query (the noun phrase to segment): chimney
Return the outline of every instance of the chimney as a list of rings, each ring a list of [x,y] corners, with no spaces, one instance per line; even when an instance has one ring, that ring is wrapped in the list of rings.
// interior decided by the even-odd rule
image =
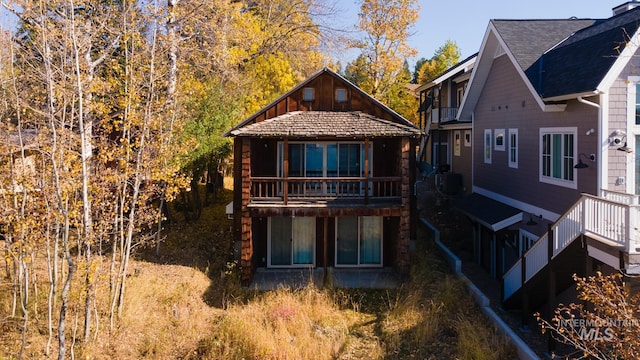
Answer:
[[[632,0],[624,3],[615,7],[612,9],[613,13],[613,16],[617,15],[632,9],[636,7],[640,6],[640,0]]]

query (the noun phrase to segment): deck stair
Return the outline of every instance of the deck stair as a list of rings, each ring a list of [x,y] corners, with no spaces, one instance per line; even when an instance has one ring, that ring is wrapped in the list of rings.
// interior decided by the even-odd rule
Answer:
[[[580,235],[584,235],[630,254],[640,254],[640,204],[638,195],[620,193],[605,190],[601,197],[585,194],[562,216],[550,227],[549,231],[540,237],[533,245],[503,276],[503,301],[507,301],[511,297],[526,283],[530,281],[550,262],[556,258],[576,240]]]

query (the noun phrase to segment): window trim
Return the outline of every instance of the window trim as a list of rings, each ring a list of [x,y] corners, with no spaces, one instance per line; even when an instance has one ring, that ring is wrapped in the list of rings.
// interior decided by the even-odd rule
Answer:
[[[360,141],[288,141],[289,146],[293,144],[300,144],[305,145],[304,149],[306,150],[306,145],[311,144],[322,145],[323,151],[323,176],[320,178],[328,178],[327,171],[328,156],[327,155],[327,145],[335,144],[337,146],[345,144],[356,144],[360,145],[360,168],[361,176],[355,176],[355,178],[363,177],[364,167],[364,154],[363,150],[366,142]],[[284,142],[280,140],[277,144],[277,177],[284,177],[283,166],[283,160]],[[373,177],[373,142],[369,142],[369,169],[368,176],[369,178]],[[307,165],[305,161],[304,168],[304,177],[307,177],[306,173],[307,171]],[[296,176],[288,176],[292,178]]]
[[[315,89],[312,87],[304,87],[302,91],[302,100],[305,101],[314,101],[315,99]]]
[[[628,76],[626,81],[627,87],[627,119],[626,126],[627,136],[626,141],[628,147],[635,149],[638,143],[638,137],[640,134],[640,123],[636,117],[638,104],[640,104],[637,100],[638,93],[638,89],[640,86],[640,76],[635,75],[633,76]],[[627,179],[626,184],[622,186],[627,193],[636,193],[636,184],[638,180],[636,179],[639,175],[636,170],[636,166],[634,161],[627,161],[626,168],[622,169]]]
[[[472,145],[472,138],[471,134],[472,134],[471,130],[465,130],[464,133],[464,146],[467,147],[471,147]]]
[[[539,181],[545,183],[564,187],[573,189],[577,189],[577,171],[574,167],[578,155],[577,146],[577,127],[551,127],[549,128],[540,128],[539,133]],[[551,176],[543,175],[544,157],[543,150],[544,152],[543,139],[544,135],[573,135],[572,160],[570,168],[572,172],[572,180],[564,179],[565,174],[562,172],[562,178],[558,178]],[[563,158],[567,157],[566,153],[559,155]],[[556,155],[551,154],[552,158]],[[562,145],[564,149],[564,142]]]
[[[492,162],[492,145],[493,141],[492,136],[492,130],[490,129],[485,129],[484,132],[484,145],[483,147],[484,151],[483,155],[484,159],[484,163],[489,164],[493,163]]]
[[[317,233],[315,230],[317,227],[317,218],[312,216],[313,220],[314,231],[312,232],[313,236],[312,255],[312,262],[308,264],[295,264],[293,261],[294,256],[293,251],[293,243],[292,245],[290,257],[290,265],[271,265],[272,259],[272,252],[271,248],[272,242],[272,219],[275,217],[267,217],[267,261],[266,268],[280,268],[284,269],[289,268],[307,268],[311,267],[314,268],[316,267],[317,245]],[[293,221],[295,221],[295,217],[293,217],[291,225],[291,233],[293,238],[293,228],[294,226]],[[292,242],[294,241],[292,238]]]
[[[348,101],[348,92],[346,88],[336,88],[335,91],[335,101],[338,103],[344,103]],[[345,94],[344,95],[344,97],[342,100],[339,95],[341,93]]]
[[[341,218],[342,217],[336,217],[334,227],[334,263],[336,268],[380,268],[384,266],[384,218],[381,216],[355,216],[358,220],[358,239],[357,260],[357,264],[338,264],[338,224]],[[380,218],[380,227],[379,231],[380,235],[379,243],[380,249],[380,264],[362,264],[360,255],[362,240],[362,222],[364,217]]]
[[[505,129],[503,128],[498,128],[500,129],[495,129],[494,134],[494,150],[497,151],[505,151],[505,145],[506,141],[505,136]],[[500,139],[500,144],[499,142]]]
[[[461,154],[461,143],[462,141],[461,137],[461,133],[458,129],[457,131],[454,131],[454,156],[460,156]]]
[[[518,162],[519,152],[518,143],[519,145],[518,128],[514,129],[507,129],[508,136],[507,140],[508,144],[508,164],[510,168],[518,168]],[[512,137],[515,136],[515,147],[512,143]],[[512,151],[515,152],[514,158],[512,158]]]

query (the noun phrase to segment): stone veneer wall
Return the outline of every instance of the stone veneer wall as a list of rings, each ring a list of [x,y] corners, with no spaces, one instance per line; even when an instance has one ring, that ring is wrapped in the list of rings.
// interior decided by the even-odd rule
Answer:
[[[241,279],[243,283],[248,284],[251,280],[253,272],[252,263],[253,252],[252,231],[252,220],[250,216],[248,207],[250,199],[250,185],[251,167],[251,142],[247,139],[242,139],[242,160],[241,171],[242,173],[241,208]]]

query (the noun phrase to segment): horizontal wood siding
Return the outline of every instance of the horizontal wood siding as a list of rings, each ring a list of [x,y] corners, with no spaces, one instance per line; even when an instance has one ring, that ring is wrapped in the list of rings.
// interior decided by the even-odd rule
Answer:
[[[574,101],[569,101],[565,111],[553,112],[543,112],[534,99],[506,55],[495,60],[475,111],[473,141],[476,147],[475,159],[474,185],[518,201],[533,205],[557,213],[562,213],[574,202],[578,199],[581,192],[595,193],[597,185],[597,168],[595,164],[586,169],[577,171],[577,190],[545,183],[539,181],[539,129],[545,127],[577,127],[577,147],[576,162],[579,153],[597,153],[597,136],[588,136],[584,134],[591,128],[597,128],[597,109]],[[484,129],[504,129],[506,137],[510,128],[518,129],[519,137],[519,150],[518,169],[508,167],[508,142],[505,138],[505,151],[496,151],[492,143],[492,164],[484,164]]]

